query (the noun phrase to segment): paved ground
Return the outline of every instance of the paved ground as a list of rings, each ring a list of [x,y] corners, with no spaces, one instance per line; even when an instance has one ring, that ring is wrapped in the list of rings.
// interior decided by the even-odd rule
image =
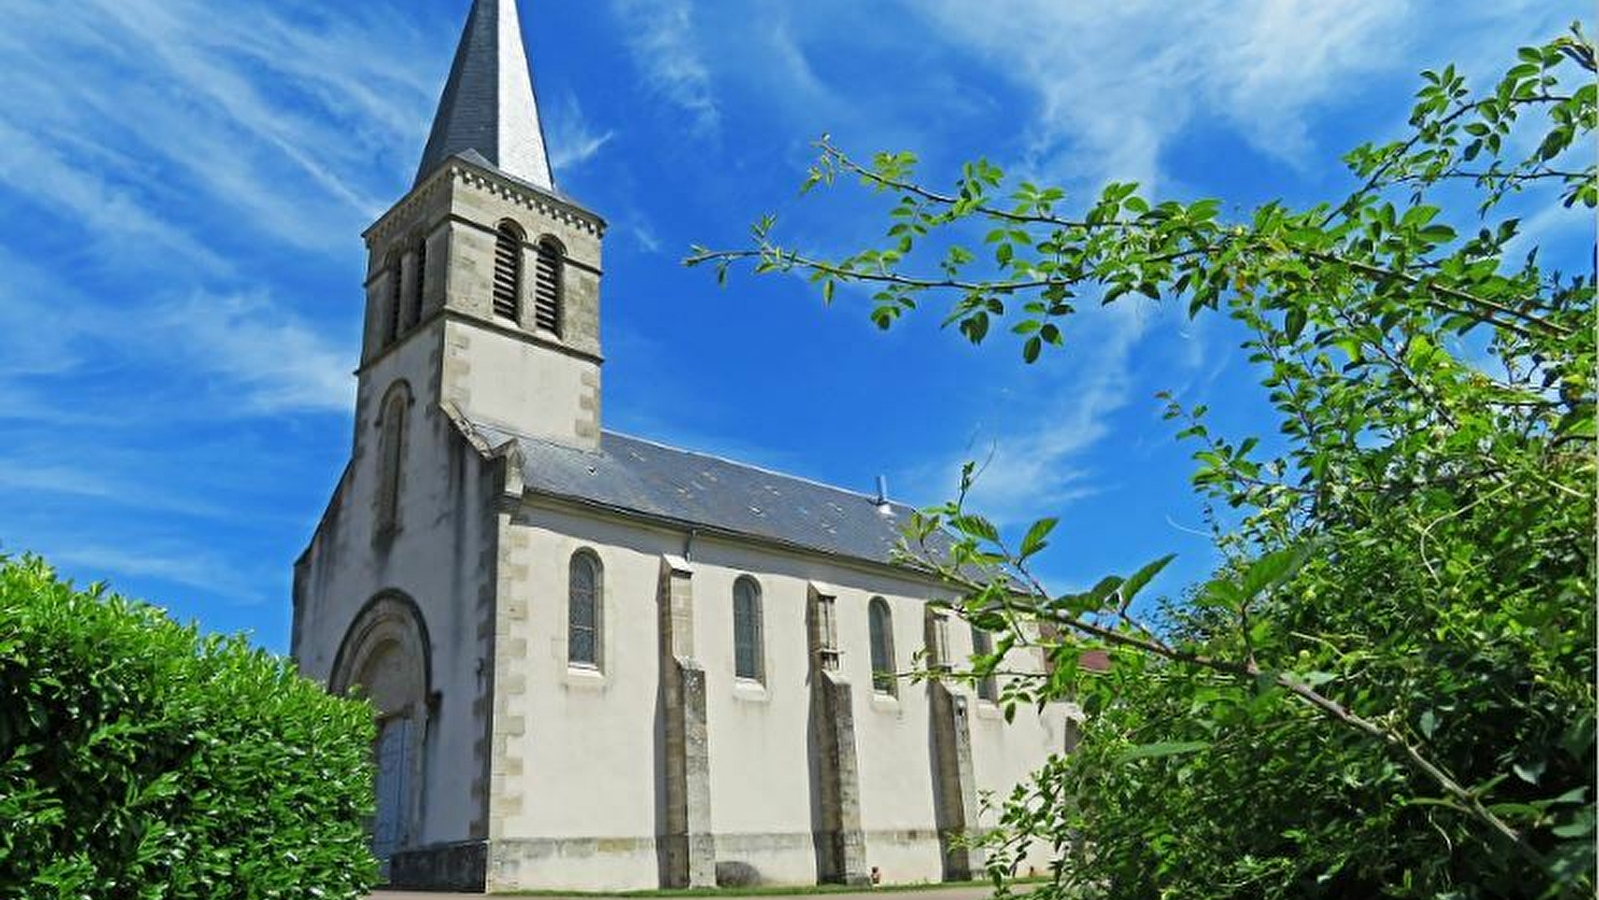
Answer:
[[[867,900],[872,897],[881,900],[985,900],[992,895],[992,889],[984,884],[971,886],[951,887],[930,886],[927,890],[898,890],[875,892],[832,892],[824,894],[799,894],[794,896],[814,897],[818,900]],[[370,900],[448,900],[472,897],[480,898],[485,895],[451,894],[379,891]],[[739,895],[731,892],[716,895],[717,900],[740,900]],[[765,894],[751,900],[780,900],[782,895]],[[538,900],[563,900],[558,897],[541,896]],[[574,900],[596,900],[592,894]]]

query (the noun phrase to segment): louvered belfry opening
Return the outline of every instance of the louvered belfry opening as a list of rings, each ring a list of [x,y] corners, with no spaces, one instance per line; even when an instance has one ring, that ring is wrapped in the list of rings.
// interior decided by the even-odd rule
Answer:
[[[406,326],[407,330],[415,327],[420,323],[423,309],[427,267],[427,241],[425,236],[418,240],[416,247],[416,258],[413,289],[410,308],[408,309]]]
[[[499,227],[496,243],[493,294],[493,307],[496,315],[516,321],[520,321],[520,298],[521,294],[523,233],[513,223],[505,222]]]
[[[402,266],[400,257],[396,254],[389,259],[389,301],[387,305],[387,316],[384,325],[385,329],[382,343],[386,346],[396,340],[400,335],[402,295]]]
[[[553,239],[545,238],[538,243],[536,258],[535,301],[535,324],[537,328],[559,335],[561,331],[561,315],[563,264],[563,250]]]

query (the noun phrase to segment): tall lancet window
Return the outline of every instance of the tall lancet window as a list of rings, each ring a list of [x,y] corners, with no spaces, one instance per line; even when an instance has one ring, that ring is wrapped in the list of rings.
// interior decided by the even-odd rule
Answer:
[[[602,580],[603,574],[599,560],[593,553],[585,550],[574,553],[569,566],[568,665],[595,668],[602,666]]]
[[[399,504],[405,447],[405,421],[410,400],[409,390],[402,381],[389,388],[382,405],[378,425],[380,432],[378,454],[378,477],[376,497],[375,528],[378,535],[386,535],[396,530],[399,522]]]
[[[521,305],[524,234],[516,224],[508,221],[499,225],[496,242],[493,290],[493,307],[495,315],[520,322]]]
[[[760,587],[752,577],[744,576],[735,581],[733,595],[735,671],[736,678],[764,681],[764,666],[762,614]]]
[[[893,695],[897,694],[891,612],[885,599],[879,597],[872,600],[869,606],[869,632],[873,690],[879,694]]]
[[[564,275],[564,250],[554,238],[545,237],[537,244],[534,309],[536,327],[553,333],[559,336],[561,332],[562,306],[563,299],[562,282]]]

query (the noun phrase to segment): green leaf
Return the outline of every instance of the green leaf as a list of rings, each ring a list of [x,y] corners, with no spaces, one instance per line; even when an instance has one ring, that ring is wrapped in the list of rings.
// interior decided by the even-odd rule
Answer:
[[[1430,243],[1435,244],[1441,244],[1449,242],[1455,239],[1456,233],[1453,228],[1445,224],[1434,224],[1419,230],[1419,236]]]
[[[1224,579],[1215,579],[1205,584],[1194,596],[1194,602],[1202,608],[1235,610],[1242,605],[1244,597],[1236,584]]]
[[[1252,562],[1239,586],[1243,597],[1252,599],[1284,582],[1298,571],[1309,558],[1314,549],[1314,544],[1308,542],[1295,547],[1270,553]]]
[[[1100,611],[1104,606],[1106,600],[1116,592],[1124,580],[1117,576],[1109,576],[1103,579],[1090,590],[1082,593],[1062,596],[1057,602],[1067,607],[1068,611],[1075,615],[1082,615]]]
[[[1298,340],[1307,322],[1307,315],[1301,307],[1293,307],[1287,314],[1285,326],[1285,334],[1290,343]]]
[[[1211,745],[1207,742],[1157,742],[1133,747],[1121,752],[1117,757],[1117,761],[1123,763],[1135,760],[1189,754],[1205,750]]]
[[[1047,537],[1058,524],[1058,518],[1046,518],[1037,521],[1031,526],[1021,542],[1019,553],[1019,558],[1026,559],[1048,546]]]
[[[1176,558],[1176,554],[1168,554],[1144,566],[1127,579],[1120,587],[1120,592],[1124,603],[1129,602],[1157,575],[1163,570]]]
[[[1293,676],[1297,681],[1310,688],[1318,688],[1322,685],[1336,680],[1339,676],[1335,673],[1320,671],[1312,671]]]
[[[985,518],[979,515],[967,513],[951,517],[950,523],[957,531],[966,536],[978,538],[990,542],[998,542],[999,534],[994,525]]]
[[[1513,765],[1513,770],[1517,777],[1530,784],[1538,785],[1547,767],[1547,760],[1536,760],[1523,763],[1519,762]]]
[[[1558,837],[1565,838],[1580,838],[1585,837],[1593,833],[1595,828],[1595,810],[1590,808],[1577,811],[1568,821],[1551,829],[1551,833]]]

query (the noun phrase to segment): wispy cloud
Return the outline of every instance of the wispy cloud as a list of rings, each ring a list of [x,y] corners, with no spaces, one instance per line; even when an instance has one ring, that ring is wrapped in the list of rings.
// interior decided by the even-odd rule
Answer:
[[[9,453],[0,457],[0,490],[14,496],[72,497],[97,501],[108,506],[177,514],[199,518],[220,519],[233,513],[222,506],[153,489],[137,480],[108,474],[88,464],[73,450],[59,445],[47,451],[30,454]]]
[[[663,246],[658,235],[651,224],[645,218],[637,217],[628,222],[627,235],[637,242],[642,249],[651,254],[659,254]]]
[[[61,148],[49,146],[26,129],[0,119],[0,145],[7,149],[0,156],[0,184],[32,200],[36,213],[71,219],[76,227],[83,229],[92,245],[118,261],[130,261],[159,250],[177,254],[198,270],[215,271],[226,267],[221,258],[182,227],[155,211],[133,185],[113,183],[70,161]]]
[[[1349,94],[1363,73],[1392,58],[1397,24],[1405,15],[1404,5],[1350,0],[1205,0],[1180,5],[1144,0],[1107,5],[1058,3],[1051,0],[1012,0],[994,14],[975,16],[958,0],[905,4],[936,22],[952,44],[987,58],[1034,95],[1039,105],[1030,127],[1035,167],[1090,182],[1112,178],[1152,183],[1161,176],[1162,155],[1173,139],[1200,119],[1218,119],[1236,129],[1264,153],[1298,160],[1307,148],[1305,110],[1318,101]]]
[[[974,508],[1004,525],[1022,524],[1042,516],[1058,513],[1067,505],[1105,490],[1108,473],[1097,466],[1094,454],[1112,431],[1111,417],[1132,399],[1134,384],[1131,362],[1134,352],[1151,326],[1150,310],[1132,302],[1085,312],[1073,326],[1067,350],[1053,351],[993,405],[992,413],[973,427],[966,444],[906,473],[911,484],[938,484],[946,497],[954,494],[961,465],[970,461],[982,468],[969,498]]]
[[[232,404],[254,413],[271,414],[286,412],[343,412],[353,407],[355,383],[350,373],[356,349],[331,340],[325,332],[284,309],[263,292],[226,295],[198,294],[165,306],[152,336],[159,344],[176,349],[181,360],[225,381],[228,396],[244,402]]]
[[[693,5],[686,0],[616,0],[615,7],[640,70],[652,89],[688,114],[696,132],[704,136],[716,136],[720,127],[720,112],[712,90],[710,69],[702,58],[696,41]]]
[[[262,591],[262,581],[241,572],[236,561],[213,558],[186,544],[165,545],[159,542],[147,547],[106,546],[93,543],[73,544],[47,553],[52,564],[124,577],[153,579],[196,589],[207,595],[219,595],[238,603],[249,605],[265,602],[268,596]]]
[[[548,138],[551,155],[551,164],[559,177],[563,172],[578,168],[599,153],[615,136],[614,130],[597,128],[588,121],[575,95],[567,93],[549,117],[550,131]]]
[[[165,417],[180,418],[186,413],[215,419],[289,412],[344,412],[353,402],[352,366],[357,349],[259,289],[220,294],[199,290],[173,298],[117,296],[104,300],[81,293],[13,255],[0,250],[0,265],[9,275],[0,285],[0,324],[17,326],[0,330],[0,415],[55,421],[58,414],[81,419],[89,409],[79,381],[86,378],[104,388],[107,372],[143,373],[140,394]],[[115,419],[133,414],[127,399],[114,392],[105,416]],[[184,410],[170,409],[163,395],[177,390],[185,397]],[[51,404],[37,398],[41,389],[57,397]],[[63,397],[75,397],[73,404],[61,404]]]
[[[8,7],[0,54],[8,61],[0,82],[8,101],[0,107],[0,130],[9,151],[0,166],[0,202],[5,190],[102,235],[117,234],[122,241],[155,240],[197,263],[216,262],[216,234],[260,236],[301,251],[331,252],[360,227],[399,183],[421,131],[436,87],[431,66],[418,66],[414,60],[449,50],[422,40],[414,22],[352,8],[334,17],[302,0],[222,9],[201,0],[96,0],[65,6],[40,0],[20,0]]]
[[[1195,0],[1186,4],[1140,0],[1112,4],[1062,3],[1055,0],[1004,0],[988,15],[974,15],[963,0],[907,0],[902,7],[933,22],[949,47],[977,55],[1034,96],[1039,107],[1018,120],[1031,122],[1032,166],[1046,175],[1094,184],[1109,178],[1155,183],[1165,177],[1164,158],[1180,139],[1201,126],[1227,128],[1263,154],[1302,168],[1326,163],[1328,149],[1315,146],[1311,126],[1335,106],[1357,107],[1364,95],[1394,96],[1382,78],[1412,79],[1419,68],[1459,61],[1469,69],[1489,57],[1497,65],[1511,43],[1550,37],[1573,18],[1587,15],[1580,5],[1559,0],[1515,0],[1472,7],[1436,0],[1396,3],[1385,0]]]

